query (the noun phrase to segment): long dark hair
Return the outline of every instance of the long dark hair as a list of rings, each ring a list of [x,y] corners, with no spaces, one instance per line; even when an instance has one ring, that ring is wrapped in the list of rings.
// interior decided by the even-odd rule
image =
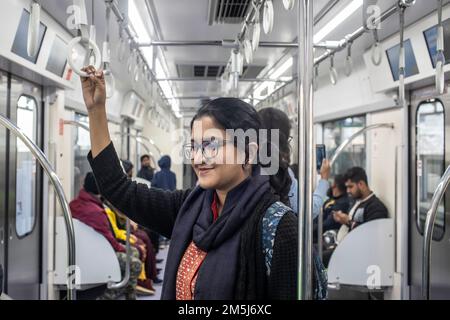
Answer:
[[[263,128],[262,122],[260,116],[254,107],[247,103],[237,98],[218,98],[207,103],[200,108],[192,120],[191,125],[191,130],[193,127],[194,121],[206,116],[211,117],[216,123],[220,127],[225,130],[230,129],[236,130],[241,129],[244,131],[251,129],[256,130],[256,132]],[[275,194],[277,194],[282,202],[288,203],[288,196],[290,185],[290,179],[287,170],[287,166],[283,162],[280,166],[278,174],[270,176],[270,182]],[[259,140],[255,141],[245,141],[245,156],[247,161],[249,157],[248,143],[256,141],[261,149],[262,147]],[[286,189],[286,175],[289,182]],[[259,160],[257,165],[260,165]]]
[[[277,192],[283,202],[288,203],[289,198],[288,197],[292,181],[288,172],[291,152],[289,141],[291,126],[290,120],[286,114],[280,110],[273,108],[265,108],[258,112],[262,121],[262,128],[269,130],[279,129],[279,138],[278,145],[274,145],[278,149],[278,153],[274,155],[270,155],[271,158],[278,157],[279,169],[277,173],[273,178],[272,186]],[[270,133],[268,136],[268,145],[272,143]],[[269,153],[271,149],[269,148]]]

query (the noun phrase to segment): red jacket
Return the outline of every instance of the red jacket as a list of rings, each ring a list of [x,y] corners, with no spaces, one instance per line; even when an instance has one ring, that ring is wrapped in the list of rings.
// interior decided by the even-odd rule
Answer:
[[[115,238],[110,227],[108,219],[106,215],[101,200],[82,189],[81,189],[77,198],[70,202],[70,207],[73,218],[78,220],[91,227],[101,234],[107,239],[116,252],[125,252],[125,248]]]

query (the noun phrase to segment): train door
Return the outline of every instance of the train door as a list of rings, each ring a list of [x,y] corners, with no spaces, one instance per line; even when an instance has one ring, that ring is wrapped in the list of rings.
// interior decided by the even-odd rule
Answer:
[[[7,213],[6,200],[7,180],[2,177],[7,177],[7,167],[6,165],[7,153],[6,129],[0,126],[0,268],[4,271],[6,264],[6,252],[7,230],[8,230],[7,223]],[[7,74],[0,70],[0,114],[4,116],[7,114],[8,96],[8,83]],[[1,279],[2,283],[0,283],[0,291],[5,290],[5,284],[4,280],[5,276]]]
[[[41,281],[41,227],[42,171],[31,153],[22,142],[2,128],[0,132],[0,170],[1,174],[0,197],[0,232],[1,240],[0,253],[1,263],[5,268],[5,292],[14,299],[39,299],[39,288]],[[42,143],[40,121],[42,117],[42,91],[40,87],[31,83],[3,73],[3,80],[0,84],[0,113],[8,117],[22,129],[24,133],[39,145]]]
[[[410,141],[411,181],[410,186],[411,190],[410,205],[410,242],[409,283],[411,287],[411,299],[421,299],[422,264],[423,234],[426,215],[434,192],[442,175],[450,162],[450,94],[446,94],[437,98],[431,98],[426,94],[432,90],[422,90],[413,94],[410,116]],[[433,233],[431,267],[431,288],[430,299],[448,299],[450,294],[450,204],[448,192],[439,206],[437,218]]]

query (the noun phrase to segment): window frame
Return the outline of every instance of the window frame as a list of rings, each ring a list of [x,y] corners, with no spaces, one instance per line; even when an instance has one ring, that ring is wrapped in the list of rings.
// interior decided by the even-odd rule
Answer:
[[[420,206],[418,206],[418,197],[420,196],[418,192],[419,178],[417,174],[418,150],[418,121],[417,123],[419,111],[422,105],[431,103],[431,100],[424,100],[419,103],[416,109],[415,114],[415,126],[414,130],[415,138],[415,147],[414,163],[415,185],[414,187],[415,191],[414,208],[415,206],[415,216],[414,218],[416,227],[419,234],[423,236],[424,233],[425,221],[423,227],[421,227],[419,222],[420,216]],[[443,196],[442,202],[444,207],[443,226],[438,226],[434,225],[432,237],[432,240],[439,242],[443,240],[445,235],[446,227],[446,200]],[[434,99],[436,103],[440,103],[442,107],[443,123],[443,158],[442,162],[443,172],[441,173],[441,177],[445,171],[446,165],[445,167],[446,159],[445,153],[446,141],[446,123],[445,125],[446,116],[445,105],[441,99]],[[442,230],[440,237],[435,236],[437,229]]]
[[[326,145],[326,135],[325,137],[326,124],[339,122],[340,121],[344,121],[349,118],[364,118],[364,124],[363,128],[367,126],[367,114],[365,113],[363,114],[358,114],[340,118],[325,121],[320,123],[322,132],[322,143]],[[367,140],[365,136],[364,135],[365,155],[365,167],[367,167],[363,169],[367,169],[368,160],[367,151]],[[328,159],[331,159],[332,154],[330,154],[330,150],[327,146],[326,154]],[[340,142],[341,144],[344,140]],[[343,171],[342,174],[344,173]]]
[[[39,218],[38,213],[38,206],[39,190],[40,186],[37,166],[36,167],[36,179],[33,190],[35,194],[34,213],[33,217],[34,217],[32,228],[29,231],[22,235],[19,235],[17,228],[17,210],[15,210],[14,224],[14,228],[16,237],[20,240],[24,239],[30,235],[34,233]],[[19,109],[18,103],[21,98],[25,97],[34,101],[35,105],[36,118],[36,122],[34,123],[35,127],[36,140],[39,140],[39,124],[38,122],[40,118],[39,115],[39,104],[35,96],[23,93],[19,95],[19,96],[16,102],[16,109]],[[18,182],[17,175],[18,153],[18,149],[16,146],[15,165],[16,166],[15,181],[16,184],[15,189],[16,194],[15,197],[15,204],[17,207],[17,188]],[[37,159],[35,159],[33,154],[34,161],[37,162]],[[39,142],[33,141],[37,144]],[[16,119],[16,123],[19,121]],[[18,139],[16,138],[16,144]]]

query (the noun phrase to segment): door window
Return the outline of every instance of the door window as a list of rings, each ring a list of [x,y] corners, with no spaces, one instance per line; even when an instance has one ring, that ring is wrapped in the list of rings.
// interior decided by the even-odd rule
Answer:
[[[16,187],[16,233],[19,238],[24,237],[32,232],[34,228],[36,217],[36,160],[33,155],[22,141],[17,138]],[[32,140],[36,143],[37,133],[37,103],[35,99],[31,97],[22,95],[19,99],[17,105],[17,126]]]
[[[436,101],[421,103],[418,108],[416,116],[416,195],[416,209],[417,215],[416,220],[419,231],[423,234],[424,225],[427,212],[430,206],[432,197],[443,174],[445,169],[445,128],[444,109],[442,103],[436,100]],[[437,240],[442,239],[445,229],[445,208],[444,200],[439,204],[433,235],[433,239]]]

